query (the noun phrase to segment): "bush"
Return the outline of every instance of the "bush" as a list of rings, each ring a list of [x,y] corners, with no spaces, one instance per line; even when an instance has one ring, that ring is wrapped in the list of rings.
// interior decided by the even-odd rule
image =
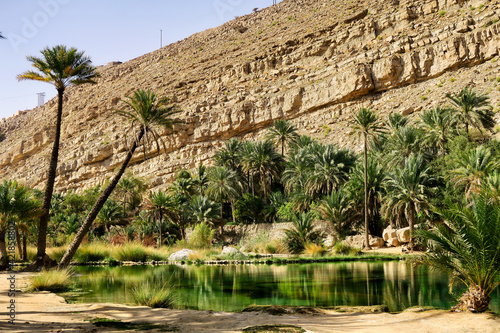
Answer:
[[[305,248],[305,244],[309,243],[320,244],[322,237],[322,233],[313,229],[312,222],[314,217],[313,214],[308,212],[309,213],[301,213],[293,216],[293,223],[294,229],[290,229],[285,231],[286,239],[287,246],[290,252],[294,254],[298,254],[302,252]]]
[[[83,263],[100,261],[104,260],[110,256],[110,250],[104,245],[95,243],[93,244],[84,245],[79,247],[74,257],[76,262]]]
[[[351,246],[342,242],[336,242],[332,250],[333,253],[341,255],[358,255],[361,253],[361,249],[354,247]]]
[[[132,287],[131,292],[133,299],[135,304],[139,305],[143,305],[154,308],[174,308],[178,301],[178,294],[176,290],[166,284],[159,282],[152,284],[145,282]]]
[[[65,291],[69,289],[71,285],[71,277],[72,271],[69,269],[65,269],[59,270],[43,270],[38,274],[31,278],[31,285],[29,288],[30,291]]]
[[[148,257],[148,253],[144,247],[138,244],[128,243],[115,249],[113,256],[120,261],[124,261],[143,262],[147,261]]]
[[[264,211],[265,205],[264,200],[260,197],[253,195],[249,193],[245,193],[242,197],[235,202],[235,216],[236,220],[242,223],[256,223],[264,221]]]
[[[303,246],[305,247],[304,254],[307,254],[313,257],[321,257],[326,251],[326,250],[323,245],[319,244],[311,243],[307,243]]]
[[[207,223],[203,222],[196,225],[192,233],[188,243],[191,248],[210,248],[215,232]]]
[[[62,247],[56,247],[48,249],[47,248],[47,253],[51,259],[56,260],[54,261],[59,262],[61,260],[67,249],[66,245]],[[36,255],[37,253],[35,248],[35,252],[34,256],[36,259]],[[30,255],[28,252],[28,259]]]

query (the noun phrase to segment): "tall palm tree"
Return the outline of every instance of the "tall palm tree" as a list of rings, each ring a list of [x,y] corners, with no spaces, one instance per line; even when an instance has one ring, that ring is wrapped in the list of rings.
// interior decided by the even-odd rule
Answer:
[[[92,224],[100,210],[109,197],[124,173],[138,146],[143,142],[143,155],[146,156],[146,148],[152,138],[156,143],[158,155],[160,152],[158,141],[163,141],[155,129],[158,126],[172,130],[173,126],[181,122],[171,117],[180,112],[176,106],[168,106],[171,101],[167,98],[158,98],[153,92],[140,89],[134,92],[131,98],[129,96],[125,102],[129,109],[115,112],[119,115],[125,118],[131,122],[131,128],[129,132],[135,128],[136,132],[133,135],[132,145],[129,149],[125,158],[118,172],[101,194],[88,214],[75,238],[68,248],[59,265],[61,267],[66,267],[70,262],[84,237],[88,232]]]
[[[196,175],[195,182],[198,188],[198,191],[200,195],[204,195],[208,184],[208,180],[207,169],[203,164],[199,164]]]
[[[421,123],[420,127],[424,129],[423,144],[430,148],[439,150],[443,157],[446,153],[446,149],[445,146],[448,141],[448,137],[450,133],[452,125],[453,125],[451,115],[449,109],[437,106],[436,108],[430,110],[426,110],[420,114]]]
[[[151,216],[156,222],[158,233],[158,247],[161,247],[163,245],[162,232],[163,228],[162,227],[165,217],[172,217],[174,213],[177,203],[173,195],[170,195],[163,191],[159,190],[156,192],[150,192],[145,204],[144,209],[148,211],[147,215]]]
[[[234,201],[241,194],[242,185],[236,172],[225,167],[211,167],[208,172],[208,186],[206,192],[207,194],[220,202],[220,217],[222,222],[223,216],[223,203],[226,198],[230,201],[231,205],[233,222],[235,222],[234,207]]]
[[[397,218],[397,223],[401,223],[401,218],[404,216],[408,222],[410,229],[410,251],[413,251],[413,236],[414,226],[418,213],[428,213],[429,203],[435,189],[435,182],[436,180],[431,171],[425,164],[422,156],[411,155],[406,159],[403,168],[396,168],[394,172],[388,174],[388,192],[384,201],[384,209],[385,214],[389,219],[393,218]]]
[[[453,116],[456,120],[456,124],[464,124],[467,135],[469,135],[469,127],[475,127],[481,131],[481,127],[488,129],[492,129],[495,125],[494,114],[490,102],[490,98],[484,94],[477,94],[472,87],[464,87],[460,92],[446,95],[446,96],[450,101],[455,109],[453,109]]]
[[[463,311],[482,312],[488,309],[491,298],[491,294],[500,283],[498,279],[500,272],[500,204],[490,201],[487,195],[474,196],[471,207],[455,206],[438,212],[446,223],[437,225],[433,230],[419,232],[428,240],[428,250],[424,257],[424,262],[449,274],[451,287],[458,281],[468,288],[459,300],[459,304],[453,308]]]
[[[240,149],[242,142],[236,138],[232,138],[225,142],[224,147],[218,151],[214,156],[214,158],[216,165],[229,167],[232,171],[237,171],[240,166]]]
[[[312,170],[313,164],[312,160],[308,153],[307,148],[300,148],[289,154],[287,160],[285,169],[282,174],[282,181],[288,194],[293,193],[300,189],[304,189],[308,177],[308,173]]]
[[[412,154],[418,154],[423,152],[423,138],[424,134],[423,130],[414,126],[408,125],[406,126],[397,128],[389,138],[386,143],[386,147],[389,152],[385,154],[385,158],[386,164],[392,167],[404,164],[405,159]]]
[[[365,245],[366,249],[371,249],[369,242],[369,232],[368,209],[368,203],[367,158],[367,151],[368,137],[376,137],[377,134],[383,132],[383,127],[379,118],[373,111],[367,108],[361,108],[357,113],[353,114],[353,119],[351,122],[351,126],[352,130],[351,135],[356,135],[359,137],[363,136],[364,169],[364,209]]]
[[[217,212],[218,208],[217,204],[211,201],[205,196],[194,196],[188,204],[186,208],[188,212],[190,220],[195,224],[202,223],[207,223],[214,224],[214,220],[216,220],[218,216]]]
[[[147,187],[146,183],[142,179],[135,177],[131,174],[127,174],[127,178],[122,178],[117,185],[115,192],[115,197],[121,201],[122,207],[123,217],[127,217],[127,209],[130,210],[136,208],[138,204],[142,201],[142,195]]]
[[[467,199],[471,198],[471,194],[476,194],[480,192],[483,179],[500,167],[500,165],[492,156],[491,150],[483,146],[480,146],[468,152],[462,152],[456,162],[458,167],[455,169],[451,170],[451,179],[457,186],[465,183],[465,191]]]
[[[75,48],[68,48],[62,45],[58,45],[51,48],[47,47],[41,51],[42,57],[27,56],[27,59],[35,69],[16,76],[18,80],[32,80],[50,83],[54,85],[58,94],[58,105],[56,117],[56,129],[51,156],[42,208],[43,212],[40,218],[38,230],[37,261],[36,265],[41,267],[46,256],[46,239],[50,205],[55,182],[59,151],[62,118],[63,100],[65,89],[72,85],[79,85],[87,83],[96,83],[95,79],[99,76],[92,64],[91,59]]]
[[[284,156],[285,143],[291,144],[298,139],[297,128],[286,120],[280,119],[275,121],[273,127],[269,128],[267,138],[276,143],[281,143],[282,156]]]
[[[343,239],[345,236],[346,229],[353,219],[354,215],[353,208],[353,204],[349,197],[348,193],[344,187],[340,187],[336,190],[332,191],[330,195],[325,197],[320,203],[318,210],[322,218],[330,222],[334,228],[337,239]]]

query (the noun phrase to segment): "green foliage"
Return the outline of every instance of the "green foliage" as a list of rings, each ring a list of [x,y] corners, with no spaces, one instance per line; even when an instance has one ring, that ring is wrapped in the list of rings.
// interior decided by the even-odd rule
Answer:
[[[264,210],[265,206],[264,201],[261,197],[253,195],[249,193],[245,193],[244,195],[235,202],[235,216],[237,221],[241,223],[256,223],[263,222],[264,218]]]
[[[103,261],[110,256],[110,251],[106,245],[97,243],[92,243],[94,244],[89,244],[81,246],[77,251],[75,255],[75,261],[79,263],[83,263],[84,264],[90,262],[96,262]]]
[[[136,285],[131,288],[131,294],[133,298],[135,304],[147,306],[153,308],[168,308],[172,309],[176,307],[178,303],[179,299],[179,295],[175,287],[169,283],[151,283],[151,285],[148,281]]]
[[[138,244],[132,243],[128,243],[116,248],[113,252],[113,257],[120,261],[146,262],[148,258],[148,253],[144,247]]]
[[[354,247],[350,246],[343,242],[336,242],[333,247],[332,252],[338,255],[351,255],[349,256],[358,255],[362,253],[361,249]]]
[[[424,257],[424,262],[450,274],[451,288],[456,281],[464,284],[468,289],[461,298],[458,308],[462,310],[470,310],[476,312],[483,312],[488,308],[491,293],[499,284],[498,277],[500,273],[500,207],[497,202],[491,200],[487,195],[474,196],[470,207],[456,206],[438,212],[446,223],[437,225],[433,230],[418,232],[428,240],[428,246],[429,250]]]
[[[305,244],[312,243],[316,244],[320,244],[322,239],[322,233],[315,230],[312,224],[313,220],[313,213],[300,213],[293,216],[293,229],[289,229],[285,231],[286,239],[285,241],[290,252],[294,254],[298,254],[302,252],[305,248]]]
[[[31,283],[28,289],[31,291],[46,291],[59,292],[69,290],[72,283],[71,279],[72,271],[69,269],[64,269],[60,270],[58,269],[56,270],[44,270],[37,274],[31,278]]]
[[[199,249],[204,248],[209,248],[211,245],[215,234],[215,230],[213,230],[207,223],[203,222],[196,225],[192,233],[188,243],[191,248],[195,248]]]

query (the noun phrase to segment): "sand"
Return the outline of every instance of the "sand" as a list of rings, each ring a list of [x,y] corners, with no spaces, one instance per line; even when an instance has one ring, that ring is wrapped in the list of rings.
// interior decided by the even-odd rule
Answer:
[[[89,321],[93,318],[106,318],[135,323],[148,323],[165,325],[179,332],[239,332],[243,329],[251,326],[271,324],[293,325],[301,327],[308,332],[381,332],[395,333],[430,332],[443,333],[450,332],[480,332],[485,333],[500,332],[500,319],[492,314],[453,313],[445,310],[415,311],[407,311],[398,314],[380,313],[342,313],[323,310],[318,314],[273,315],[257,312],[234,313],[185,310],[153,309],[141,306],[130,306],[115,304],[67,304],[63,298],[52,293],[46,292],[26,293],[19,290],[26,287],[31,273],[16,273],[15,324],[8,323],[9,317],[9,278],[11,273],[0,273],[0,332],[125,332],[114,328],[97,327]],[[146,332],[158,332],[157,328]]]

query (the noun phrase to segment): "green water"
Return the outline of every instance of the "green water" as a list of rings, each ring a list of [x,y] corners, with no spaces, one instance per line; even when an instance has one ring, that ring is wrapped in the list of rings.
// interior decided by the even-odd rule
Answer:
[[[412,306],[432,306],[442,308],[450,308],[456,298],[448,293],[448,276],[430,269],[426,266],[413,267],[405,262],[397,261],[387,262],[349,262],[285,265],[200,266],[188,265],[108,267],[79,267],[75,269],[79,275],[76,279],[77,285],[88,293],[71,299],[75,301],[88,303],[97,302],[106,302],[132,304],[132,298],[129,291],[134,284],[147,281],[154,283],[167,280],[179,290],[183,308],[202,310],[227,311],[239,311],[251,304],[264,305],[325,306],[349,305],[353,306],[386,304],[391,311],[400,311]],[[490,308],[498,313],[500,309],[500,293],[498,289],[494,293]]]

